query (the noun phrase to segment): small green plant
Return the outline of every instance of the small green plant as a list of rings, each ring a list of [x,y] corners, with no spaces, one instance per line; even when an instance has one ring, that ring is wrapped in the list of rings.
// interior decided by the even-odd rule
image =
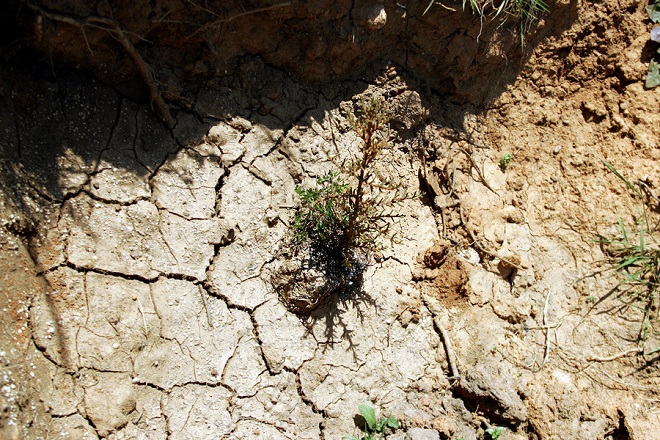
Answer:
[[[358,407],[360,413],[364,419],[366,425],[362,427],[365,434],[358,436],[346,436],[342,437],[342,440],[374,440],[376,435],[381,435],[377,438],[383,439],[387,428],[394,430],[401,428],[398,420],[392,417],[381,418],[379,422],[377,419],[374,408],[366,404],[360,404]]]
[[[509,153],[505,153],[507,154],[502,155],[499,161],[500,169],[504,172],[509,165],[513,159],[513,155]]]
[[[651,58],[645,84],[646,87],[650,89],[657,87],[660,83],[660,49],[659,47],[652,58]],[[646,8],[649,17],[654,24],[660,23],[660,1],[656,1],[649,4]],[[660,26],[655,26],[651,32],[651,40],[657,43],[660,43]]]
[[[489,439],[494,440],[495,440],[499,439],[505,428],[503,427],[493,427],[486,429],[486,433],[489,435]]]
[[[605,166],[627,186],[636,205],[635,220],[635,231],[631,232],[627,229],[621,216],[617,214],[619,236],[615,238],[600,237],[597,241],[603,248],[605,252],[610,258],[613,270],[622,275],[623,279],[619,287],[623,294],[627,295],[630,304],[642,311],[642,327],[639,334],[640,342],[644,342],[647,338],[652,317],[652,311],[657,309],[657,300],[660,289],[660,244],[658,240],[658,231],[660,231],[660,220],[653,220],[654,213],[650,208],[650,203],[654,202],[660,206],[660,201],[651,193],[647,185],[641,181],[631,182],[624,177],[610,164],[606,160],[601,159]]]
[[[291,238],[282,254],[285,260],[278,263],[272,273],[271,282],[284,306],[291,312],[302,315],[308,314],[325,304],[327,299],[336,294],[342,295],[358,292],[362,284],[362,275],[374,252],[382,248],[384,239],[395,240],[395,234],[390,231],[393,218],[398,216],[396,210],[400,203],[417,195],[407,193],[398,177],[395,161],[380,160],[387,150],[394,150],[383,98],[360,100],[355,111],[348,111],[347,119],[357,137],[348,150],[327,157],[337,168],[317,178],[314,186],[295,188],[300,204],[291,223]]]
[[[347,199],[348,184],[343,181],[337,172],[331,171],[316,179],[316,187],[307,189],[297,187],[296,192],[302,203],[301,209],[295,215],[293,224],[294,230],[294,238],[296,243],[302,243],[308,240],[318,246],[324,246],[331,250],[336,249],[340,244],[340,238],[347,226],[349,220]]]
[[[294,234],[298,243],[308,240],[316,247],[342,259],[343,263],[350,266],[362,256],[378,249],[380,238],[389,237],[390,219],[396,217],[391,208],[411,197],[401,186],[398,180],[378,166],[378,160],[384,151],[391,148],[388,120],[383,99],[376,98],[361,101],[356,112],[348,114],[348,120],[359,139],[358,148],[350,152],[349,157],[341,160],[337,157],[330,158],[342,173],[332,171],[317,179],[316,188],[296,190],[302,204],[294,219]]]

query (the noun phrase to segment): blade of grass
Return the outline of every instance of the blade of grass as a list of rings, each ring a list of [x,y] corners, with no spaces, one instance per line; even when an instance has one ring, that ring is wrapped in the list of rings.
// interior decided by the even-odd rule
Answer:
[[[626,245],[629,244],[626,232],[625,227],[622,220],[620,216],[617,211],[617,218],[623,241]]]
[[[611,172],[624,182],[629,189],[634,189],[634,185],[630,182],[624,177],[608,162],[604,159],[599,157],[599,158],[604,164],[608,169]]]

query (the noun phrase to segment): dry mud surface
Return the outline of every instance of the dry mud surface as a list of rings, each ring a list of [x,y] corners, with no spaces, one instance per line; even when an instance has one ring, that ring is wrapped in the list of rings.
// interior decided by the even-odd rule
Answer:
[[[396,416],[403,428],[390,439],[478,439],[492,426],[506,427],[500,439],[653,439],[660,428],[658,353],[657,309],[641,351],[638,346],[643,311],[607,294],[620,280],[602,268],[606,256],[594,239],[617,234],[617,214],[630,223],[635,209],[623,184],[604,167],[602,157],[629,178],[641,178],[657,196],[660,192],[660,132],[659,91],[643,89],[649,27],[640,5],[630,2],[574,5],[577,17],[571,27],[538,44],[519,76],[496,100],[480,106],[447,100],[399,67],[385,66],[374,77],[310,85],[248,56],[235,74],[206,82],[185,109],[173,112],[177,125],[168,130],[150,109],[97,80],[63,68],[54,76],[19,63],[4,78],[0,119],[2,130],[0,264],[2,304],[0,339],[0,438],[132,439],[337,439],[355,433],[357,405],[370,402],[379,414]],[[282,304],[270,284],[296,205],[295,185],[309,185],[332,166],[327,153],[355,148],[357,139],[346,120],[346,112],[361,96],[384,96],[393,115],[395,151],[385,159],[396,168],[401,183],[424,196],[405,202],[393,226],[400,236],[369,264],[360,293],[341,296],[304,318],[291,313]],[[507,152],[513,159],[504,171],[498,163]],[[441,190],[429,195],[429,181]],[[458,379],[448,359],[455,357]],[[445,336],[454,350],[449,358]]]

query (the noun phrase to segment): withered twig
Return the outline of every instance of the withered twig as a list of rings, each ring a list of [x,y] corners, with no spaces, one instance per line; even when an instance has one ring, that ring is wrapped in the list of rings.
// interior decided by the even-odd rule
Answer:
[[[550,327],[547,323],[547,311],[550,294],[550,290],[549,288],[545,299],[543,313],[542,321],[544,328],[545,340],[544,357],[542,362],[541,367],[547,362],[549,355],[549,339]]]
[[[201,285],[198,285],[198,289],[202,300],[203,306],[206,312],[208,325],[212,328],[214,327],[212,319],[211,314],[208,308],[204,290]]]
[[[468,152],[465,148],[458,146],[454,147],[464,154],[468,159],[470,161],[471,167],[475,169],[481,181],[490,191],[499,196],[499,195],[490,185],[483,175],[478,165],[477,165],[470,152]]]

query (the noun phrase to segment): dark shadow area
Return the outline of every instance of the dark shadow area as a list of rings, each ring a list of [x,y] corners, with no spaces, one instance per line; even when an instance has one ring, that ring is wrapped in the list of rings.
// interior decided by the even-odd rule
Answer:
[[[239,116],[274,129],[286,129],[295,124],[305,124],[364,89],[392,65],[406,78],[413,90],[417,90],[434,120],[460,131],[460,116],[447,117],[447,105],[461,106],[460,112],[474,112],[497,97],[516,77],[532,49],[544,39],[568,28],[577,15],[575,3],[561,7],[529,31],[527,46],[521,47],[515,23],[484,22],[468,13],[435,7],[422,17],[426,5],[419,2],[384,2],[385,24],[377,30],[372,23],[373,7],[349,2],[194,2],[164,0],[129,8],[104,2],[90,3],[69,0],[56,5],[46,2],[9,2],[0,7],[3,19],[2,50],[3,65],[0,128],[4,129],[1,151],[2,159],[21,164],[30,182],[46,200],[60,201],[80,191],[104,167],[117,167],[148,178],[168,156],[184,145],[199,140],[213,123]],[[169,131],[155,114],[160,114],[151,85],[156,85],[156,93],[166,101],[175,123]],[[149,67],[153,83],[140,72],[140,65],[118,41],[121,33],[127,35],[140,59]],[[79,176],[63,183],[62,174]]]
[[[312,2],[300,0],[238,1],[137,0],[129,7],[117,2],[68,0],[59,2],[10,0],[2,9],[18,25],[10,27],[16,35],[6,38],[36,49],[53,68],[59,63],[91,70],[96,77],[135,99],[149,95],[156,102],[158,93],[165,101],[185,107],[197,86],[206,80],[235,73],[245,56],[257,56],[269,65],[287,72],[301,82],[319,84],[370,77],[387,64],[400,66],[425,82],[437,93],[455,102],[485,105],[498,97],[515,79],[536,46],[549,37],[559,35],[576,21],[578,3],[549,2],[550,13],[527,29],[523,47],[516,19],[480,17],[462,9],[460,2],[438,2],[425,13],[428,3],[415,0],[377,3],[321,0]],[[160,113],[160,105],[155,102],[155,110]]]
[[[327,298],[323,305],[307,316],[301,317],[306,324],[311,324],[321,321],[324,325],[324,342],[321,350],[325,351],[331,345],[347,341],[349,348],[353,353],[354,360],[358,361],[354,348],[350,327],[355,324],[352,315],[350,326],[345,315],[350,308],[355,309],[359,323],[363,322],[366,308],[378,308],[378,303],[364,288],[364,273],[367,267],[362,267],[356,275],[352,284],[343,289],[337,291]]]

